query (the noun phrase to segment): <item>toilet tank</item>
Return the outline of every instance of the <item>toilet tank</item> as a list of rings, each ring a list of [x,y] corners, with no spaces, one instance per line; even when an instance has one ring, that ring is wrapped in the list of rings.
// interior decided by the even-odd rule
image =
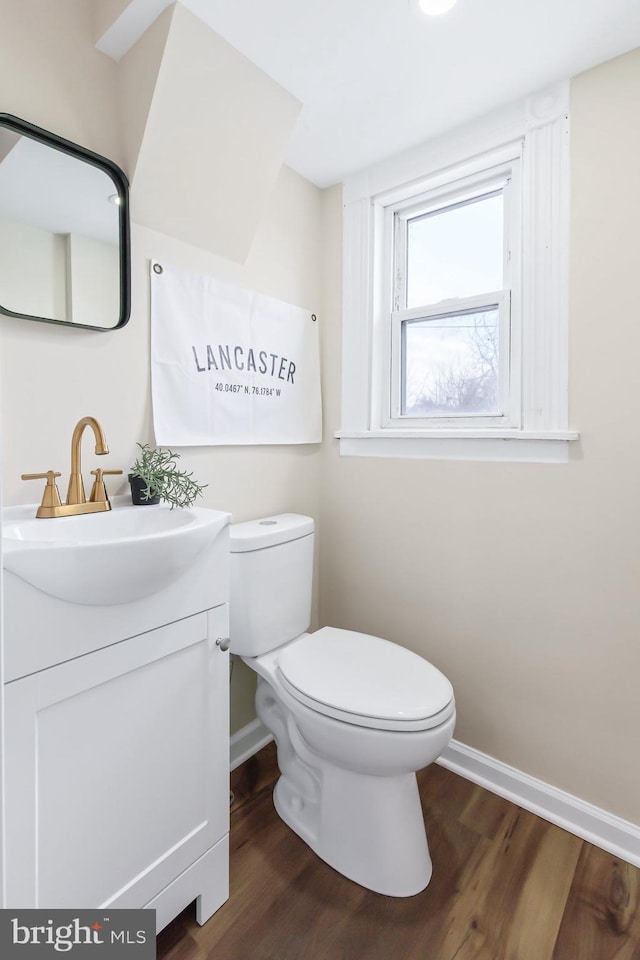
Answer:
[[[230,525],[231,577],[230,616],[230,649],[232,653],[253,658],[278,647],[305,632],[310,625],[314,547],[314,522],[312,518],[296,514],[284,514]]]

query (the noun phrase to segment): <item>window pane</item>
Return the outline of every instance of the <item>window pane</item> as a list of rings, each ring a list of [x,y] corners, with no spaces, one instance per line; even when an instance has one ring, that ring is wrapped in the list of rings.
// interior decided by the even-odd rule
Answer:
[[[503,195],[500,191],[462,204],[445,208],[407,221],[407,308],[438,302],[445,299],[470,296],[503,289]]]
[[[499,311],[497,306],[475,311],[422,320],[404,321],[402,327],[402,412],[404,416],[417,417],[470,415],[499,415],[498,402]]]

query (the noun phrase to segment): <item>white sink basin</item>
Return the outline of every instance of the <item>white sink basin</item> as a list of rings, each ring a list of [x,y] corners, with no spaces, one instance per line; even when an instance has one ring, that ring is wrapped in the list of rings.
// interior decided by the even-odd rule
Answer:
[[[132,506],[126,497],[112,499],[113,509],[104,513],[49,519],[35,519],[35,505],[4,508],[2,515],[3,567],[45,593],[69,602],[88,605],[109,605],[127,603],[149,596],[165,588],[188,570],[205,547],[230,520],[229,514],[204,508],[172,509],[164,505]]]

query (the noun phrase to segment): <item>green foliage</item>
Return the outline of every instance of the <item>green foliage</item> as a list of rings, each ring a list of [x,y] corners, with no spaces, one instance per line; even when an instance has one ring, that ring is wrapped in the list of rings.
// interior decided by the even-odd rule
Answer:
[[[142,496],[147,499],[158,496],[173,507],[191,507],[198,496],[202,496],[202,491],[207,485],[200,485],[192,478],[192,474],[178,468],[177,461],[181,456],[167,448],[152,448],[147,444],[138,444],[140,454],[130,470],[130,475],[138,477],[147,485]]]

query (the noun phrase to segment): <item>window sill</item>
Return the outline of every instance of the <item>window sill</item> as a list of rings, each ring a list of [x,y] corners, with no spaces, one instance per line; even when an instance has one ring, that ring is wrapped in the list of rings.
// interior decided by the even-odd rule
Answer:
[[[401,430],[355,431],[338,431],[335,435],[340,441],[340,456],[349,456],[392,458],[553,463],[567,463],[569,458],[569,443],[578,439],[580,435],[574,431],[453,430],[447,429],[418,431]]]

